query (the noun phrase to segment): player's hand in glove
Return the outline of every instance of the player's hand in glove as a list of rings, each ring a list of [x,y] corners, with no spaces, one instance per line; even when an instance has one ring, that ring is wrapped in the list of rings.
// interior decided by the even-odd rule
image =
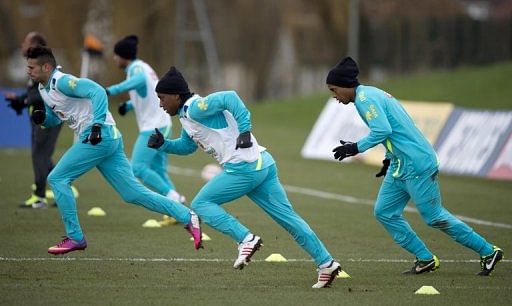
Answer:
[[[339,146],[333,149],[332,152],[334,152],[334,158],[337,160],[342,161],[344,158],[357,155],[359,152],[356,143],[348,142],[346,142],[342,140],[340,140],[341,146]]]
[[[43,124],[44,120],[45,122],[46,114],[44,110],[34,110],[32,113],[31,118],[34,124],[38,125]]]
[[[152,134],[149,139],[148,142],[147,146],[151,148],[156,149],[160,148],[164,143],[165,142],[163,134],[156,128],[155,129],[155,134]]]
[[[88,136],[83,142],[84,144],[88,142],[89,142],[93,145],[95,145],[101,142],[102,141],[101,132],[101,125],[99,124],[94,124],[91,129],[91,133]]]
[[[128,103],[124,102],[120,104],[118,108],[118,113],[122,116],[124,116],[127,112],[127,104]]]
[[[12,108],[16,113],[17,115],[21,115],[22,113],[23,108],[26,106],[24,102],[20,97],[16,96],[7,96],[6,99],[9,103],[9,105],[8,106]]]
[[[390,164],[390,159],[385,159],[382,161],[383,165],[380,171],[374,176],[379,177],[386,175],[388,169]]]
[[[239,135],[236,141],[236,148],[234,149],[244,148],[248,148],[252,147],[253,144],[251,140],[251,135],[250,131],[247,131],[240,134]]]

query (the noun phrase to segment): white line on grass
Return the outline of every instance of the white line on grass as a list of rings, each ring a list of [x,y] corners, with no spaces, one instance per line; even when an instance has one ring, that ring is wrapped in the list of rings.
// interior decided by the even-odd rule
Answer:
[[[28,262],[32,261],[36,262],[43,261],[93,261],[106,262],[110,261],[127,262],[232,262],[234,259],[208,258],[111,258],[83,257],[70,257],[63,256],[59,257],[36,257],[32,258],[28,257],[0,257],[0,262],[4,261],[7,262]],[[412,261],[409,259],[374,259],[352,258],[347,259],[341,259],[341,262],[360,262],[383,263],[408,263]],[[477,263],[480,261],[476,259],[463,260],[453,259],[441,259],[440,261],[444,263]],[[312,259],[287,259],[288,262],[312,262]],[[504,259],[500,261],[510,263],[512,260],[508,259]],[[265,262],[265,260],[250,260],[253,262]]]
[[[333,193],[312,189],[288,185],[283,185],[287,192],[295,193],[326,199],[342,201],[346,203],[373,206],[375,201],[368,199],[364,199],[350,196]],[[481,225],[485,225],[493,227],[512,229],[512,225],[503,223],[488,221],[460,215],[454,215],[459,219],[466,222]],[[169,172],[181,175],[193,177],[200,177],[200,171],[192,169],[184,168],[173,166],[168,167]],[[406,212],[418,213],[417,209],[410,207],[404,207]]]

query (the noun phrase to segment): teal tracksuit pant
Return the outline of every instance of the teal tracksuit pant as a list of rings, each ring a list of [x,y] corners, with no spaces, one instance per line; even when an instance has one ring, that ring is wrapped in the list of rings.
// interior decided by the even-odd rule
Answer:
[[[272,164],[268,167],[257,171],[237,172],[223,172],[215,177],[204,186],[192,201],[192,208],[202,219],[208,225],[229,236],[237,242],[241,242],[250,231],[235,218],[226,212],[221,205],[246,195],[268,214],[272,219],[289,232],[298,244],[313,258],[317,265],[323,264],[333,259],[330,254],[311,228],[293,209],[279,180],[276,165]]]
[[[168,157],[166,153],[161,151],[155,150],[147,146],[149,138],[154,131],[153,130],[140,132],[136,140],[132,154],[131,162],[134,174],[139,179],[147,186],[159,194],[166,195],[170,190],[175,190],[175,186],[167,173]],[[165,136],[169,133],[168,128],[160,129]]]
[[[122,198],[126,202],[142,206],[152,211],[171,216],[175,218],[180,222],[186,224],[190,221],[189,209],[185,206],[149,190],[138,181],[133,174],[131,166],[125,154],[122,138],[105,140],[94,146],[88,143],[84,144],[80,141],[73,144],[60,160],[48,177],[48,182],[52,188],[64,223],[67,237],[79,241],[84,237],[78,220],[76,203],[70,186],[73,181],[93,168],[97,168],[103,176]]]
[[[425,223],[431,227],[439,229],[447,234],[454,240],[478,253],[483,256],[493,253],[492,245],[465,223],[454,216],[443,207],[440,192],[437,172],[405,180],[393,178],[390,172],[386,175],[379,192],[374,210],[375,216],[391,235],[394,241],[421,260],[431,259],[433,255],[402,215],[404,209],[408,201],[412,199]]]

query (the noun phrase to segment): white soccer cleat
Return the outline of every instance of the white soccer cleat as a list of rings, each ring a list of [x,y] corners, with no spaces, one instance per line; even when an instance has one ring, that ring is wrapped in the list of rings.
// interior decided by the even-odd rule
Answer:
[[[235,262],[233,268],[242,270],[249,263],[251,258],[254,254],[262,245],[262,239],[258,236],[252,234],[252,238],[248,241],[240,243],[238,247],[239,253],[238,257]]]
[[[334,279],[338,274],[341,270],[341,267],[339,263],[334,260],[330,262],[330,265],[324,268],[319,268],[317,269],[318,273],[318,279],[317,283],[312,286],[312,288],[329,288]]]
[[[171,190],[167,193],[166,197],[176,202],[180,202],[178,203],[185,204],[186,202],[186,197],[180,194],[175,190]]]

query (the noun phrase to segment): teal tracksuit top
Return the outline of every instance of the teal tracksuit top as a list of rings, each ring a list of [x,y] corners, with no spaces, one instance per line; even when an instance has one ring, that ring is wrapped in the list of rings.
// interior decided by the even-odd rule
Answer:
[[[358,149],[361,153],[379,144],[383,144],[386,149],[386,158],[391,159],[391,164],[388,170],[395,179],[408,179],[421,175],[435,172],[438,168],[438,161],[437,156],[432,146],[422,133],[416,126],[411,118],[400,103],[393,96],[382,90],[375,87],[369,86],[359,85],[356,90],[355,106],[360,116],[369,128],[371,133],[357,142]]]

